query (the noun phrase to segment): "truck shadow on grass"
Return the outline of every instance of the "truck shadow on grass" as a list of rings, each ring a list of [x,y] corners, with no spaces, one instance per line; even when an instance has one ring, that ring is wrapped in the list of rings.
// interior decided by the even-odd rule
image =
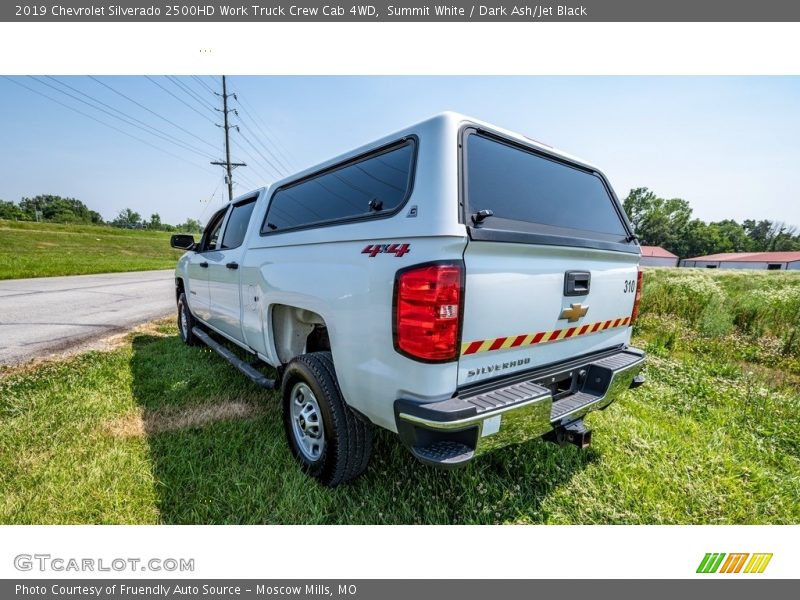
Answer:
[[[163,523],[198,524],[265,523],[296,524],[459,524],[520,522],[545,523],[548,516],[542,505],[550,493],[597,458],[592,450],[582,452],[572,447],[561,448],[538,440],[499,451],[458,470],[444,471],[421,465],[403,448],[395,435],[376,429],[371,465],[363,477],[331,490],[322,487],[302,473],[290,453],[284,436],[278,393],[265,391],[239,374],[207,348],[186,348],[176,335],[136,334],[131,361],[132,392],[144,415],[135,431],[147,437],[161,519]]]

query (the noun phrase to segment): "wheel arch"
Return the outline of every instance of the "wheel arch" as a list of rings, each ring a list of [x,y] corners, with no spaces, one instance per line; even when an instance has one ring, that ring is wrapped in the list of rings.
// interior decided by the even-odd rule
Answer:
[[[281,364],[286,365],[294,358],[307,353],[321,351],[331,351],[331,346],[327,323],[324,317],[319,313],[309,309],[283,304],[276,304],[271,307],[270,314],[270,319],[272,338],[275,354]]]
[[[175,276],[175,299],[177,303],[182,293],[185,293],[185,285],[182,276]]]

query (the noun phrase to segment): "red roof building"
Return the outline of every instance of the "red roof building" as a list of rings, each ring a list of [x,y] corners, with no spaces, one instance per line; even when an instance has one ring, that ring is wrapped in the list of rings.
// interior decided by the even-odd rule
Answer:
[[[641,246],[641,255],[642,257],[640,263],[643,266],[658,266],[673,267],[677,266],[678,261],[678,257],[674,254],[661,247],[655,246]]]
[[[712,268],[730,268],[776,270],[800,270],[800,251],[789,251],[785,252],[757,252],[723,253],[689,258],[682,261],[682,266],[689,267]]]

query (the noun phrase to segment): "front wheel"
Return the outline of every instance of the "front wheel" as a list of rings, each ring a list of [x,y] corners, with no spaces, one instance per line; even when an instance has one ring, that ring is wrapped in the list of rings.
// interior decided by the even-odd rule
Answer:
[[[283,415],[285,431],[291,450],[306,472],[327,486],[332,487],[360,476],[366,469],[371,451],[372,436],[371,425],[360,419],[346,404],[339,388],[330,352],[314,352],[297,357],[287,365],[283,378]]]
[[[180,336],[184,343],[191,346],[197,346],[200,342],[191,330],[197,324],[189,309],[185,293],[181,293],[178,300],[178,327]]]

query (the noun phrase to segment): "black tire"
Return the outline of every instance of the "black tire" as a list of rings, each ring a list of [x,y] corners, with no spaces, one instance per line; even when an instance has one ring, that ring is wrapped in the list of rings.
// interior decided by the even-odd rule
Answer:
[[[179,297],[178,302],[178,315],[177,319],[179,334],[183,342],[190,346],[195,346],[201,343],[193,333],[192,330],[197,324],[189,309],[185,294],[182,292]]]
[[[315,352],[296,357],[286,367],[283,377],[283,416],[285,432],[290,449],[305,471],[325,486],[333,487],[360,476],[367,469],[372,447],[372,425],[359,418],[344,401],[337,380],[330,352]],[[312,403],[312,410],[307,410]]]

